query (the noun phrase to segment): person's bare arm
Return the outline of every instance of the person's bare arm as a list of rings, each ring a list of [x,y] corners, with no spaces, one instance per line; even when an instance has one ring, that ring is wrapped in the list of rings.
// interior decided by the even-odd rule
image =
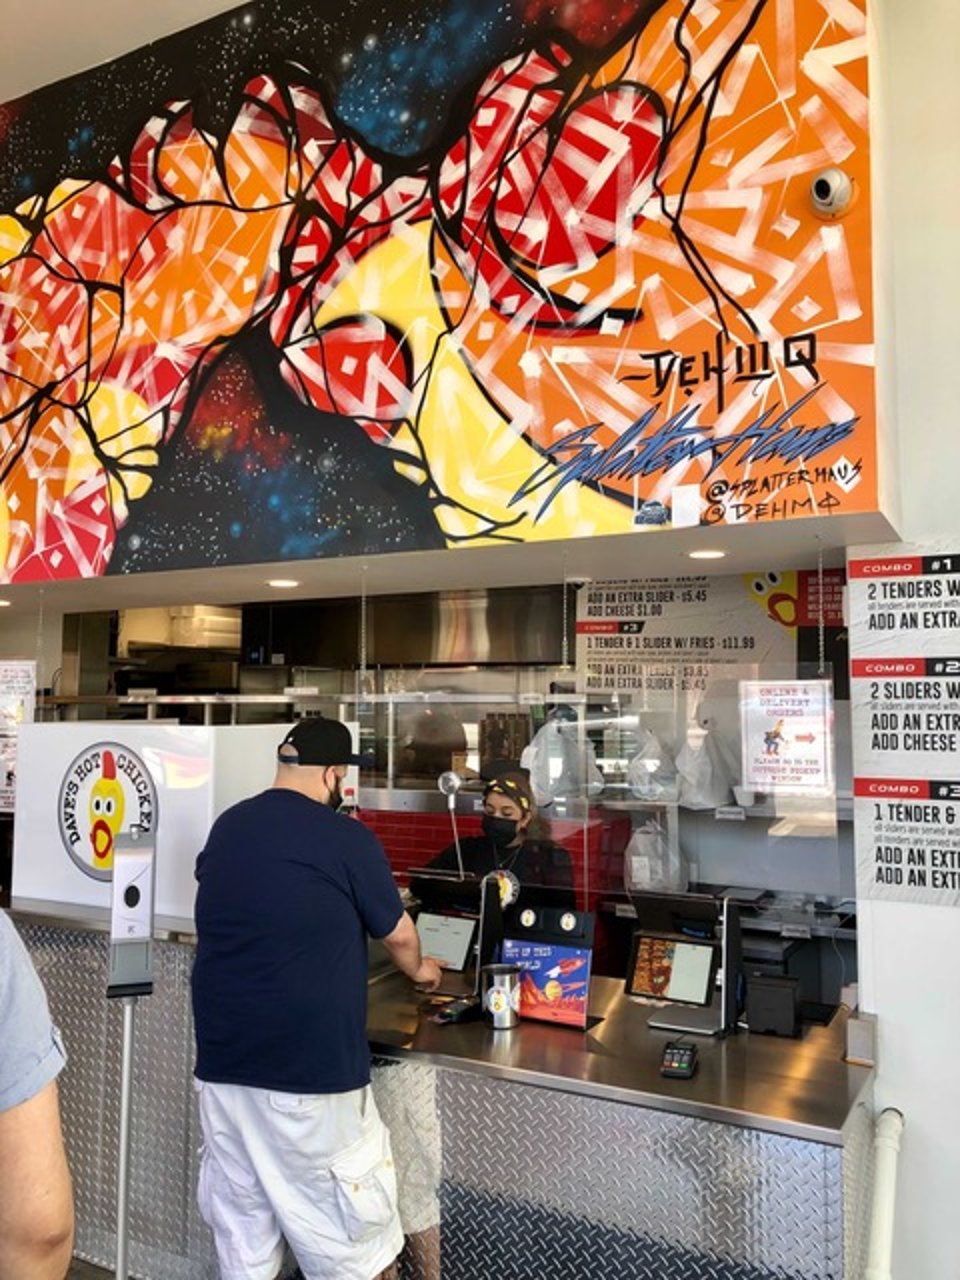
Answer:
[[[72,1188],[61,1132],[57,1085],[52,1081],[31,1099],[0,1113],[0,1280],[64,1280],[72,1255],[74,1227]]]
[[[394,964],[416,984],[430,990],[435,990],[442,978],[442,971],[435,958],[422,956],[419,935],[409,914],[404,911],[398,924],[393,931],[381,940]]]

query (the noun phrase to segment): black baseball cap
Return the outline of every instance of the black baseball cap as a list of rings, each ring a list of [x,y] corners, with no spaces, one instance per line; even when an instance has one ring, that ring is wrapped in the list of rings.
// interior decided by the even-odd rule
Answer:
[[[363,758],[353,752],[353,745],[349,729],[341,722],[320,716],[314,716],[302,720],[293,725],[278,747],[278,761],[283,764],[310,766],[332,766],[364,763]]]

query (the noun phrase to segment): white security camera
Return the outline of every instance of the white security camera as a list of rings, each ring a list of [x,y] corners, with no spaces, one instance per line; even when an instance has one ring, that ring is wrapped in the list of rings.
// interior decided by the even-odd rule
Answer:
[[[853,181],[843,170],[837,167],[832,167],[819,171],[813,178],[810,190],[810,196],[814,211],[820,218],[833,219],[838,218],[848,211],[853,201],[855,192]]]

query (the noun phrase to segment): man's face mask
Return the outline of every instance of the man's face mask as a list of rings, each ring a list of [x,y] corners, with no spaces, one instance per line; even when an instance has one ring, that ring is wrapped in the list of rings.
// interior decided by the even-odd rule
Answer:
[[[342,799],[341,780],[339,776],[335,776],[333,787],[330,790],[327,802],[328,806],[335,811],[341,807],[342,803]]]
[[[484,813],[482,820],[482,829],[484,834],[497,847],[504,847],[510,845],[517,836],[518,824],[516,820],[498,817]]]

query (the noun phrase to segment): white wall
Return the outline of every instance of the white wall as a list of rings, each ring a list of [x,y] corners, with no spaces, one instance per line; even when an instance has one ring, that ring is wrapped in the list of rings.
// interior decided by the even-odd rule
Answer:
[[[898,444],[904,541],[949,537],[960,549],[960,417],[956,408],[960,362],[960,150],[960,2],[952,0],[873,0],[880,47],[873,82],[879,113],[873,145],[878,160],[881,288],[877,303],[893,303],[881,319],[879,361],[895,374],[892,409]],[[960,1217],[955,1196],[960,1183],[960,1006],[955,983],[960,964],[960,910],[892,904],[861,904],[861,999],[880,1016],[879,1104],[899,1106],[906,1115],[898,1194],[894,1268],[895,1280],[940,1280],[960,1276]]]
[[[31,0],[3,0],[1,8],[4,36],[0,44],[0,99],[6,101],[100,63],[236,6],[237,0],[165,0],[161,3],[132,3],[128,0],[46,0],[39,4]]]

